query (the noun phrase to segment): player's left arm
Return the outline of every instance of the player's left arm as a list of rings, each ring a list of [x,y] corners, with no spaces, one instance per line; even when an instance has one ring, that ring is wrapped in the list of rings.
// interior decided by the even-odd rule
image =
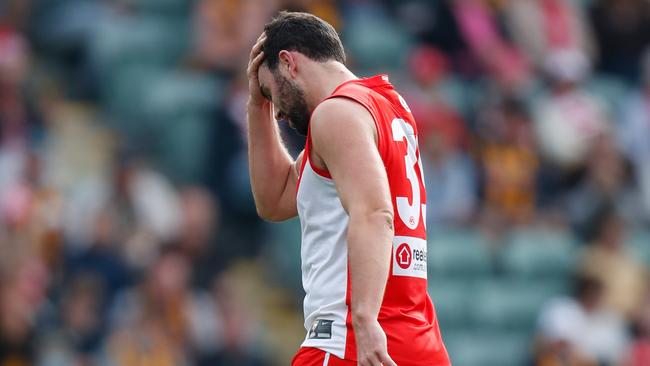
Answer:
[[[389,270],[392,247],[393,232],[393,211],[387,175],[377,147],[377,133],[372,116],[364,107],[353,101],[341,98],[334,98],[321,103],[313,113],[310,124],[312,143],[312,151],[316,160],[322,162],[329,171],[334,181],[343,206],[349,216],[348,234],[347,234],[352,293],[351,301],[352,319],[358,351],[358,362],[360,366],[394,365],[387,352],[386,337],[377,320],[383,297]]]

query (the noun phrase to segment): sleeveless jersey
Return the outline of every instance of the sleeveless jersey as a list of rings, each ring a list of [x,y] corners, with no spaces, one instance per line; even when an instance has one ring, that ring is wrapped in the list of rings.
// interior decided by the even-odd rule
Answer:
[[[419,154],[416,123],[406,103],[389,82],[387,76],[380,75],[371,78],[352,80],[341,84],[328,98],[346,98],[358,103],[367,109],[375,122],[378,137],[377,146],[388,176],[394,212],[394,236],[389,274],[378,320],[387,337],[389,354],[399,366],[446,366],[450,364],[441,336],[433,304],[427,293],[427,253],[425,219],[426,197]],[[319,348],[345,360],[356,360],[356,348],[351,316],[350,302],[351,296],[347,240],[349,218],[340,201],[335,184],[328,172],[313,166],[309,160],[310,138],[309,132],[297,186],[297,202],[302,234],[301,254],[302,280],[306,293],[304,305],[306,336],[302,346]]]

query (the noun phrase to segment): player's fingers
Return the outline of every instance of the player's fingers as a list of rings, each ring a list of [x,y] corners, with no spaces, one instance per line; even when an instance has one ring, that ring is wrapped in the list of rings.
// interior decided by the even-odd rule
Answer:
[[[262,62],[264,58],[264,53],[260,52],[250,63],[248,67],[247,74],[248,72],[249,77],[251,76],[258,71],[259,67]]]
[[[359,366],[382,366],[382,363],[380,357],[379,358],[377,354],[370,354],[363,362],[359,362]]]
[[[249,61],[249,69],[257,57],[263,52],[261,49],[261,48],[263,44],[261,42],[260,44],[256,44],[252,49]]]
[[[256,69],[257,69],[264,59],[265,54],[264,53],[262,50],[253,60],[251,64],[255,70]]]
[[[266,38],[266,34],[264,33],[262,33],[255,42],[254,47],[260,44],[261,43],[263,43]]]
[[[262,49],[263,43],[262,43],[257,42],[252,48],[249,57],[249,64],[261,51],[261,47]]]
[[[264,38],[264,40],[267,36],[265,32],[262,32],[258,38],[257,41],[259,41]]]
[[[266,35],[263,33],[258,39],[252,48],[249,57],[250,60],[254,59],[256,55],[260,52],[263,45],[266,39]]]
[[[386,352],[382,352],[379,356],[379,360],[381,361],[381,365],[386,366],[397,366],[397,365]]]

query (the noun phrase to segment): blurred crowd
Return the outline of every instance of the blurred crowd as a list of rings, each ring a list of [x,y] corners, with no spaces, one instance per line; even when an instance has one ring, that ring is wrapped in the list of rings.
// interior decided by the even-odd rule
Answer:
[[[1,0],[0,15],[0,366],[54,366],[285,365],[302,338],[299,278],[278,270],[300,256],[295,246],[276,247],[296,240],[298,232],[279,230],[257,218],[248,182],[245,133],[247,86],[244,73],[250,48],[266,23],[279,9],[310,11],[334,25],[342,36],[350,67],[361,77],[385,72],[407,100],[417,120],[428,196],[427,224],[432,237],[451,228],[478,231],[492,251],[507,250],[498,243],[519,227],[544,227],[573,236],[580,244],[580,258],[572,273],[573,291],[544,302],[531,343],[530,362],[539,365],[650,365],[650,257],[630,253],[627,238],[635,237],[642,254],[650,251],[650,2],[641,0]],[[282,133],[293,155],[300,151],[304,140],[282,124]]]

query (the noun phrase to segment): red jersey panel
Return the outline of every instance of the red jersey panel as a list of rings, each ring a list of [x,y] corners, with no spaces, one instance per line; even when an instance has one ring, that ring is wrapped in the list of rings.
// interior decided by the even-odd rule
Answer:
[[[387,336],[389,354],[399,366],[446,366],[450,364],[441,336],[433,304],[427,293],[427,252],[425,218],[426,196],[419,154],[416,124],[406,103],[389,82],[387,76],[380,75],[371,78],[352,80],[340,85],[329,98],[347,98],[364,106],[371,114],[376,125],[379,151],[387,173],[394,212],[394,236],[390,270],[384,297],[378,319]],[[309,160],[309,133],[298,187],[297,204],[302,227],[302,253],[303,285],[307,294],[305,298],[305,326],[308,331],[303,347],[315,347],[348,360],[356,360],[356,348],[351,320],[350,303],[351,293],[347,259],[347,232],[348,218],[340,203],[334,183],[326,172],[313,167]]]

